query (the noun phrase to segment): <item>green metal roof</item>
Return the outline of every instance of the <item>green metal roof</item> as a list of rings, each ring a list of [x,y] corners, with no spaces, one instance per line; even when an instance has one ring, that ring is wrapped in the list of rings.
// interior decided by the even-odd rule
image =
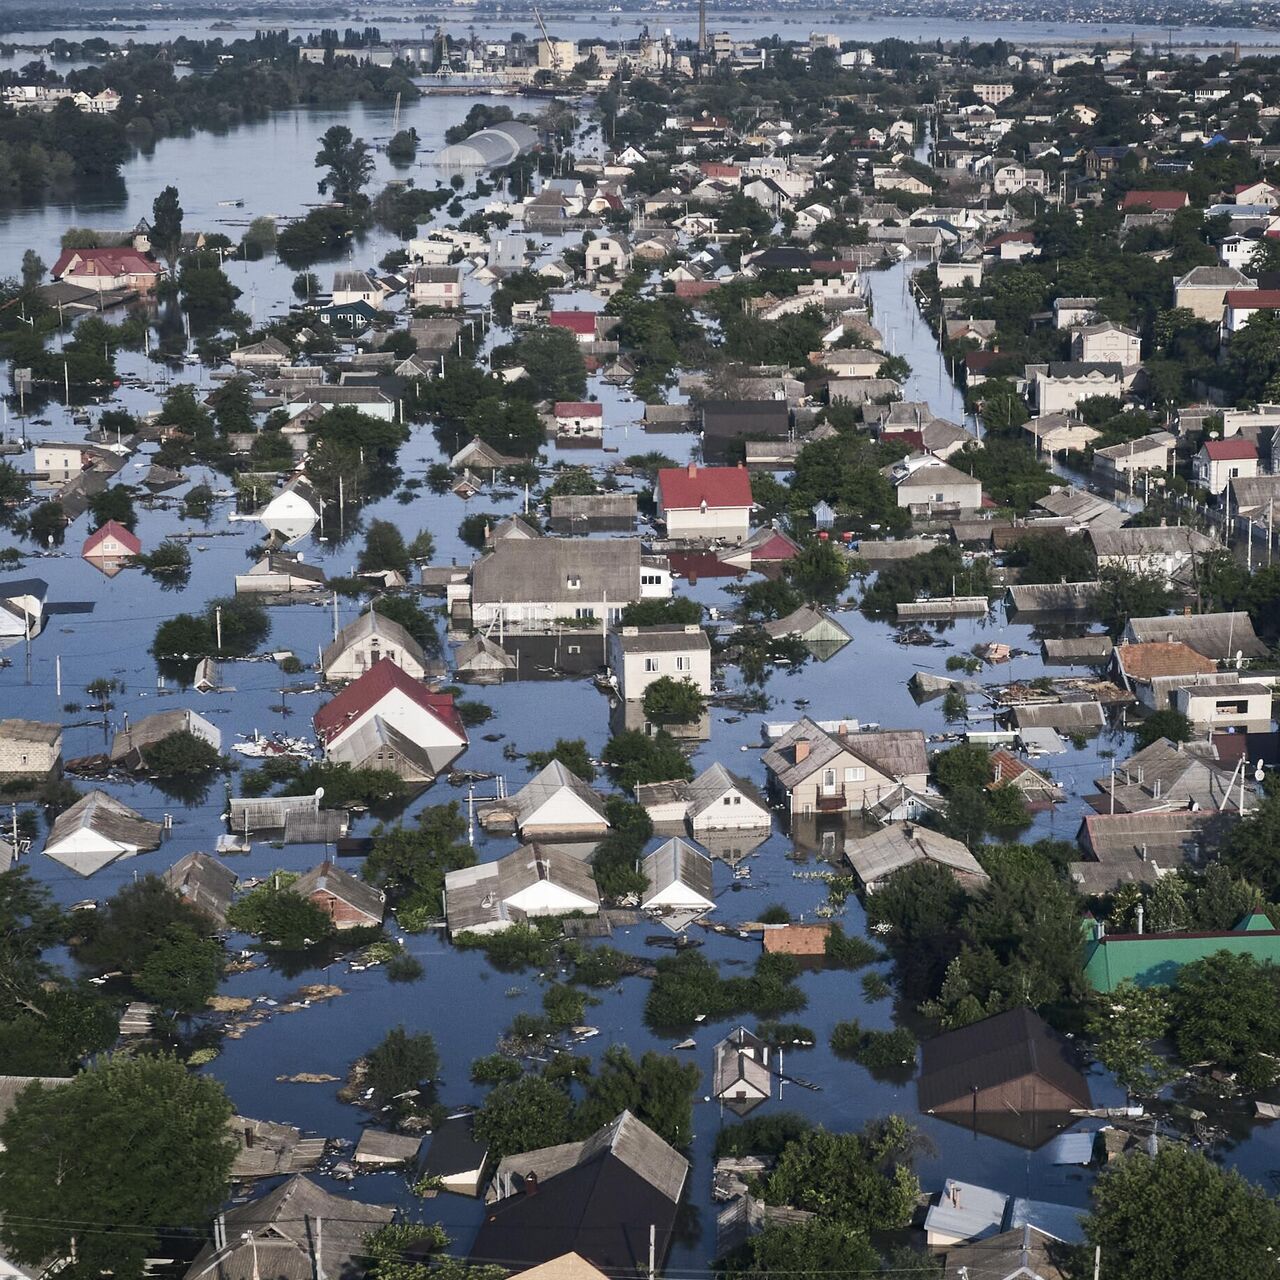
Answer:
[[[1110,993],[1121,981],[1130,980],[1143,987],[1170,985],[1181,967],[1222,951],[1234,954],[1250,954],[1256,961],[1280,964],[1280,934],[1265,914],[1254,913],[1243,919],[1232,931],[1205,933],[1124,934],[1098,936],[1096,923],[1086,922],[1086,952],[1085,975],[1096,990]]]

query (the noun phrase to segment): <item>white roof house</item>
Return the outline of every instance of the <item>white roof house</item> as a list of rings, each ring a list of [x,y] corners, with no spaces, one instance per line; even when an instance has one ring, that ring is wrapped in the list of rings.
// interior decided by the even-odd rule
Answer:
[[[736,776],[718,762],[711,765],[688,784],[689,800],[686,819],[694,836],[711,831],[747,829],[752,830],[768,830],[771,824],[771,815],[764,799],[752,784]]]
[[[712,884],[712,860],[680,837],[672,837],[644,858],[642,867],[647,886],[641,905],[643,910],[656,912],[703,913],[715,907]]]
[[[523,846],[498,861],[452,871],[446,875],[443,896],[450,934],[499,932],[531,917],[558,916],[576,912],[588,915],[599,914],[599,894],[589,866],[569,853],[535,843]]]
[[[45,854],[83,876],[89,876],[119,858],[158,848],[161,842],[162,828],[104,792],[94,789],[55,818],[45,848]]]
[[[509,812],[516,828],[525,839],[541,836],[603,836],[609,828],[603,799],[584,782],[558,760],[552,760],[522,788],[513,795],[491,807]]]
[[[772,1079],[769,1067],[769,1048],[762,1040],[740,1026],[714,1047],[712,1095],[739,1115],[744,1114],[772,1097]]]

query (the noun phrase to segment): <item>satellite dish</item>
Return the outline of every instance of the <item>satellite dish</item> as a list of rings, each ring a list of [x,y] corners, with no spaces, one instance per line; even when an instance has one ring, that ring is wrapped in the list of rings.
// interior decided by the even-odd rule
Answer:
[[[1255,779],[1258,783],[1264,781],[1265,773],[1263,758],[1259,758],[1256,764],[1254,774]]]
[[[325,793],[323,786],[317,788],[315,794],[315,798],[318,800],[322,799]]]

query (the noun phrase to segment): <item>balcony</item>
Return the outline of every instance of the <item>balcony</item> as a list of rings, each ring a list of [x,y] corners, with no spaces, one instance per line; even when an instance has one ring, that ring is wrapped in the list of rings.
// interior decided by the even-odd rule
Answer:
[[[824,789],[819,791],[816,800],[816,806],[819,813],[844,811],[846,804],[846,795],[845,790],[843,786],[835,789]]]

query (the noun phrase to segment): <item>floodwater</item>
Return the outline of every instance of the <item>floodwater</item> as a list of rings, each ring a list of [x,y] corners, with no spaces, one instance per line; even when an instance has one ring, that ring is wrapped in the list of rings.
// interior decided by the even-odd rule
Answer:
[[[148,550],[173,531],[195,531],[190,582],[170,593],[134,570],[106,580],[78,556],[86,522],[71,527],[62,553],[31,557],[13,576],[41,576],[53,602],[93,601],[93,612],[59,617],[0,674],[0,715],[62,721],[67,758],[101,751],[108,740],[100,718],[79,709],[87,683],[102,676],[120,680],[111,725],[168,707],[190,705],[221,728],[225,747],[256,730],[306,734],[323,697],[267,660],[223,664],[226,691],[203,696],[161,685],[147,649],[158,622],[231,591],[233,575],[248,566],[262,532],[253,524],[229,522],[230,499],[221,500],[206,527],[182,521],[171,503],[141,509],[138,532]],[[516,1012],[539,1009],[541,974],[499,974],[478,954],[453,951],[435,932],[406,939],[426,968],[421,982],[392,986],[379,968],[352,972],[345,963],[288,975],[265,966],[227,979],[226,994],[279,999],[304,982],[331,980],[346,993],[332,1002],[274,1018],[223,1048],[206,1070],[223,1082],[241,1112],[354,1142],[365,1116],[335,1099],[335,1085],[282,1083],[276,1077],[302,1072],[344,1075],[350,1063],[396,1025],[433,1033],[443,1057],[442,1099],[450,1105],[482,1101],[484,1091],[468,1082],[468,1063],[491,1050]],[[161,186],[177,184],[190,227],[237,230],[257,213],[297,214],[312,197],[314,139],[337,120],[370,138],[390,135],[390,110],[357,105],[349,111],[287,112],[229,135],[166,141],[126,165],[124,195],[7,213],[0,220],[0,271],[13,272],[27,246],[50,261],[66,225],[127,226],[145,214]],[[760,722],[808,714],[944,733],[939,702],[917,707],[906,687],[914,668],[943,672],[947,656],[995,639],[1013,646],[1016,658],[985,679],[1042,675],[1037,632],[995,607],[987,617],[937,626],[934,647],[903,648],[889,625],[841,611],[853,641],[826,662],[775,670],[767,685],[769,711],[745,715],[717,706],[710,739],[693,752],[698,770],[717,760],[761,785]],[[892,1111],[908,1115],[932,1143],[918,1163],[922,1182],[933,1190],[950,1174],[1019,1194],[1084,1206],[1088,1179],[1051,1163],[1047,1150],[1030,1153],[916,1113],[914,1085],[878,1081],[861,1067],[835,1059],[825,1046],[834,1023],[851,1017],[878,1029],[892,1025],[893,1002],[867,1003],[857,974],[815,971],[800,979],[809,1007],[796,1018],[817,1032],[817,1048],[788,1055],[787,1068],[819,1088],[790,1087],[779,1104],[845,1130]],[[607,699],[587,680],[541,680],[475,690],[496,716],[473,735],[460,767],[502,773],[513,790],[529,775],[502,750],[548,747],[559,737],[582,737],[597,757],[609,736]],[[106,787],[149,818],[172,818],[170,837],[159,851],[108,868],[86,883],[36,851],[28,864],[63,904],[108,896],[138,874],[161,870],[190,850],[212,850],[223,823],[228,788],[218,778],[201,799],[178,801],[146,783]],[[329,575],[350,573],[358,542],[357,519],[390,518],[410,535],[425,527],[435,535],[438,563],[471,557],[455,532],[464,514],[520,510],[523,495],[484,495],[470,503],[418,489],[407,504],[390,496],[299,544]],[[804,873],[828,866],[813,845],[791,840],[779,825],[744,863],[750,875],[736,880],[727,864],[716,864],[717,919],[746,921],[774,902],[807,919],[825,900],[825,885]],[[958,401],[904,285],[909,268],[902,264],[872,278],[877,324],[914,367],[907,395],[931,401],[936,412],[958,419]],[[672,1256],[676,1267],[704,1267],[714,1250],[714,1206],[710,1199],[711,1150],[723,1117],[714,1103],[696,1104],[689,1227]],[[1109,731],[1050,762],[1073,796],[1055,812],[1038,815],[1028,836],[1072,837],[1084,810],[1079,797],[1129,743],[1122,731]],[[607,442],[618,455],[547,452],[595,465],[653,448],[683,462],[696,444],[692,435],[645,436],[637,401],[594,380],[590,389],[605,404]],[[611,1044],[668,1050],[672,1044],[642,1026],[645,981],[630,978],[587,1013],[601,1033],[578,1050],[596,1057]],[[441,1220],[465,1252],[480,1206],[456,1196],[418,1203],[394,1174],[362,1176],[350,1189],[363,1200],[399,1203],[428,1220]],[[270,650],[289,649],[307,662],[332,635],[332,616],[325,604],[273,609]],[[261,318],[288,304],[291,271],[270,260],[231,267],[232,278]],[[242,878],[315,865],[322,849],[258,845],[231,864]],[[444,129],[464,116],[470,100],[426,99],[407,108],[401,123],[416,126],[426,147],[440,147]],[[1225,1158],[1259,1180],[1278,1163],[1275,1136],[1246,1122]],[[138,412],[156,407],[164,379],[137,355],[125,355],[119,369],[152,385],[122,390],[117,401]],[[429,429],[416,428],[399,461],[405,478],[420,477],[442,454]],[[55,403],[41,421],[7,425],[31,439],[75,438],[78,431]],[[751,966],[759,944],[707,935],[705,953],[724,966]],[[703,1099],[714,1045],[733,1024],[700,1025],[691,1059],[703,1070]],[[704,578],[679,588],[708,605],[729,608],[728,579]],[[396,242],[379,231],[356,249],[354,264],[371,267]],[[441,781],[407,808],[406,821],[423,805],[468,798],[466,791]],[[1114,1084],[1095,1068],[1090,1077],[1098,1105],[1123,1101]],[[649,954],[647,924],[613,938],[622,949]],[[505,854],[513,842],[475,834],[482,860]],[[149,446],[131,461],[119,480],[135,484],[148,463]],[[851,899],[841,919],[851,933],[863,929],[862,909]],[[356,605],[341,601],[340,622],[356,617]],[[227,211],[219,201],[243,196],[245,208]],[[352,833],[366,834],[374,820],[363,816]],[[317,267],[323,281],[339,262]],[[380,157],[379,182],[391,173]]]

